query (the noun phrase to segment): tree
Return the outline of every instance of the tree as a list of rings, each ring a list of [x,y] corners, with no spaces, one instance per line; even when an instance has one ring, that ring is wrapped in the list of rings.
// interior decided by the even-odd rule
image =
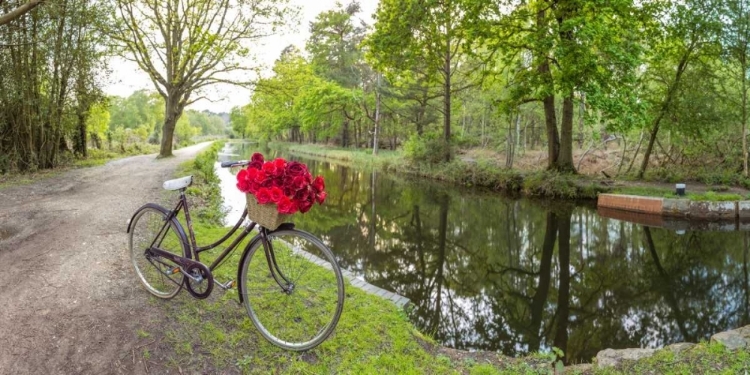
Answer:
[[[645,85],[651,85],[655,83],[658,99],[653,102],[650,120],[649,141],[646,148],[640,169],[636,175],[642,179],[646,170],[662,123],[666,116],[672,109],[679,98],[678,94],[683,83],[685,73],[691,65],[699,61],[701,57],[708,54],[718,56],[718,38],[721,28],[718,16],[719,7],[717,1],[695,0],[690,0],[679,4],[670,4],[657,18],[659,22],[663,22],[658,29],[654,44],[651,49],[649,63],[650,71],[658,72],[667,70],[668,76],[661,79],[646,80]],[[651,74],[646,77],[655,78]]]
[[[366,28],[363,22],[358,25],[356,21],[356,16],[361,10],[358,2],[354,1],[345,7],[338,2],[335,9],[320,13],[310,25],[310,31],[311,35],[306,47],[311,56],[310,62],[314,73],[319,77],[340,86],[341,90],[329,86],[326,91],[339,93],[339,99],[332,101],[339,104],[343,101],[348,103],[349,99],[364,98],[363,87],[363,82],[367,69],[363,66],[362,53],[360,49],[360,45],[365,35]],[[359,123],[359,106],[355,105],[336,105],[342,112],[339,117],[342,121],[341,134],[341,145],[346,148],[349,144],[350,132],[350,123]],[[355,147],[359,147],[359,131],[355,127]]]
[[[242,0],[237,2],[229,0],[210,1],[206,0],[117,0],[117,14],[113,16],[114,27],[111,34],[125,53],[125,57],[133,61],[148,74],[156,89],[165,101],[165,113],[161,144],[160,157],[171,156],[175,125],[186,106],[202,98],[206,87],[219,83],[238,85],[249,85],[250,81],[241,77],[251,70],[244,59],[250,55],[252,43],[271,35],[291,17],[296,14],[294,9],[287,7],[287,0]]]
[[[739,81],[740,91],[740,101],[738,105],[740,109],[740,118],[742,138],[743,172],[745,178],[749,176],[748,160],[749,156],[747,140],[748,133],[748,92],[750,85],[748,74],[750,67],[750,1],[744,0],[725,0],[722,15],[725,20],[724,31],[721,39],[724,49],[724,55],[734,78]]]
[[[381,70],[392,80],[417,68],[423,66],[428,73],[431,81],[440,85],[442,89],[442,99],[444,158],[448,162],[451,158],[451,96],[460,89],[451,85],[463,52],[462,45],[467,39],[468,21],[465,0],[382,0],[377,7],[375,30],[367,39],[366,46],[376,69]]]
[[[101,144],[102,140],[106,135],[106,133],[109,128],[110,114],[107,108],[107,106],[101,103],[98,103],[93,105],[89,111],[86,123],[86,128],[95,146],[100,149],[102,148]]]
[[[624,119],[623,113],[637,113],[637,99],[632,95],[637,69],[640,63],[641,48],[634,30],[643,30],[640,19],[642,10],[631,0],[604,1],[560,0],[524,1],[494,1],[473,0],[468,8],[473,21],[469,22],[474,50],[485,49],[492,52],[489,56],[500,59],[500,66],[495,70],[508,75],[512,93],[508,107],[513,108],[520,104],[531,102],[541,102],[544,108],[548,148],[548,169],[575,172],[572,155],[574,103],[584,92],[589,105],[620,121]],[[562,116],[558,130],[558,99],[562,100]]]
[[[5,164],[5,169],[26,171],[57,166],[63,152],[68,150],[69,140],[75,140],[79,154],[84,154],[85,146],[85,117],[89,107],[99,95],[98,82],[90,77],[103,68],[102,47],[108,43],[99,35],[97,21],[103,18],[105,8],[91,1],[83,0],[61,0],[50,2],[25,16],[16,18],[12,27],[0,27],[0,87],[0,164]]]
[[[248,119],[246,111],[243,107],[232,107],[230,114],[230,122],[232,130],[236,136],[238,136],[244,140],[246,134],[248,123]]]

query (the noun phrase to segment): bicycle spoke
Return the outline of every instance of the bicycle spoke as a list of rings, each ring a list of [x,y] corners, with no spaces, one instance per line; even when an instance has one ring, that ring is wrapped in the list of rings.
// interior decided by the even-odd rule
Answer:
[[[245,306],[251,319],[263,336],[276,345],[290,350],[306,350],[319,344],[333,331],[341,312],[343,297],[343,283],[340,272],[330,251],[318,240],[308,234],[295,230],[273,232],[269,236],[275,259],[275,265],[270,268],[281,274],[291,283],[290,290],[275,296],[264,293],[269,287],[281,288],[286,282],[277,274],[278,280],[270,276],[266,257],[262,246],[256,245],[242,266],[241,275],[243,281],[241,285],[247,295]]]
[[[177,294],[182,287],[183,277],[182,273],[171,273],[173,266],[168,260],[152,254],[147,249],[153,248],[151,244],[156,244],[160,250],[169,252],[178,256],[183,256],[186,252],[185,245],[176,232],[175,225],[179,225],[172,221],[165,221],[166,215],[166,210],[162,211],[154,206],[147,205],[140,209],[134,217],[129,238],[132,264],[140,281],[149,292],[160,298],[170,298]]]

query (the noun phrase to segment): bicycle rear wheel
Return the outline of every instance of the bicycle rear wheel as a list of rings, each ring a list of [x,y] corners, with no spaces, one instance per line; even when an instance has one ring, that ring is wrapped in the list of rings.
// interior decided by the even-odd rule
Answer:
[[[168,210],[155,204],[149,204],[140,208],[133,217],[130,224],[129,241],[129,246],[131,261],[137,276],[145,288],[156,297],[167,299],[174,297],[181,289],[184,281],[184,275],[180,272],[173,272],[176,266],[173,262],[158,256],[152,256],[147,250],[153,246],[179,256],[188,256],[186,245],[180,235],[180,225],[174,218],[167,223]]]
[[[322,343],[334,330],[342,312],[344,300],[344,283],[340,269],[331,251],[318,239],[307,232],[291,229],[268,233],[268,245],[266,249],[262,241],[251,242],[249,252],[241,266],[240,281],[240,292],[250,319],[263,336],[272,343],[287,350],[301,351],[310,349]]]

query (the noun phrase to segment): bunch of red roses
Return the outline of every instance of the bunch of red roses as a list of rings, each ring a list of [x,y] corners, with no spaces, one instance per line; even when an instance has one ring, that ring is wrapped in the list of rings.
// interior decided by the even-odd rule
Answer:
[[[313,179],[306,165],[295,161],[288,162],[281,157],[271,161],[264,162],[263,154],[254,153],[248,166],[237,174],[237,186],[240,191],[254,195],[258,204],[276,203],[279,214],[293,214],[299,211],[303,213],[308,212],[316,201],[321,205],[324,201],[327,194],[324,190],[325,186],[323,178],[319,176]]]

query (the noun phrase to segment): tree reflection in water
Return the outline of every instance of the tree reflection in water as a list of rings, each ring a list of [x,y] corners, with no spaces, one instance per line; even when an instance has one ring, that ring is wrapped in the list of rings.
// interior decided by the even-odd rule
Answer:
[[[409,318],[423,331],[445,345],[461,349],[496,350],[512,356],[559,346],[565,353],[566,363],[588,362],[604,348],[657,347],[676,342],[702,340],[717,332],[750,323],[750,288],[748,277],[748,240],[746,232],[688,232],[683,234],[600,217],[589,207],[518,200],[445,187],[438,184],[398,180],[381,173],[347,168],[304,158],[314,173],[324,175],[330,196],[325,204],[295,218],[299,227],[322,236],[338,256],[341,266],[365,278],[369,282],[407,297],[414,303]]]

